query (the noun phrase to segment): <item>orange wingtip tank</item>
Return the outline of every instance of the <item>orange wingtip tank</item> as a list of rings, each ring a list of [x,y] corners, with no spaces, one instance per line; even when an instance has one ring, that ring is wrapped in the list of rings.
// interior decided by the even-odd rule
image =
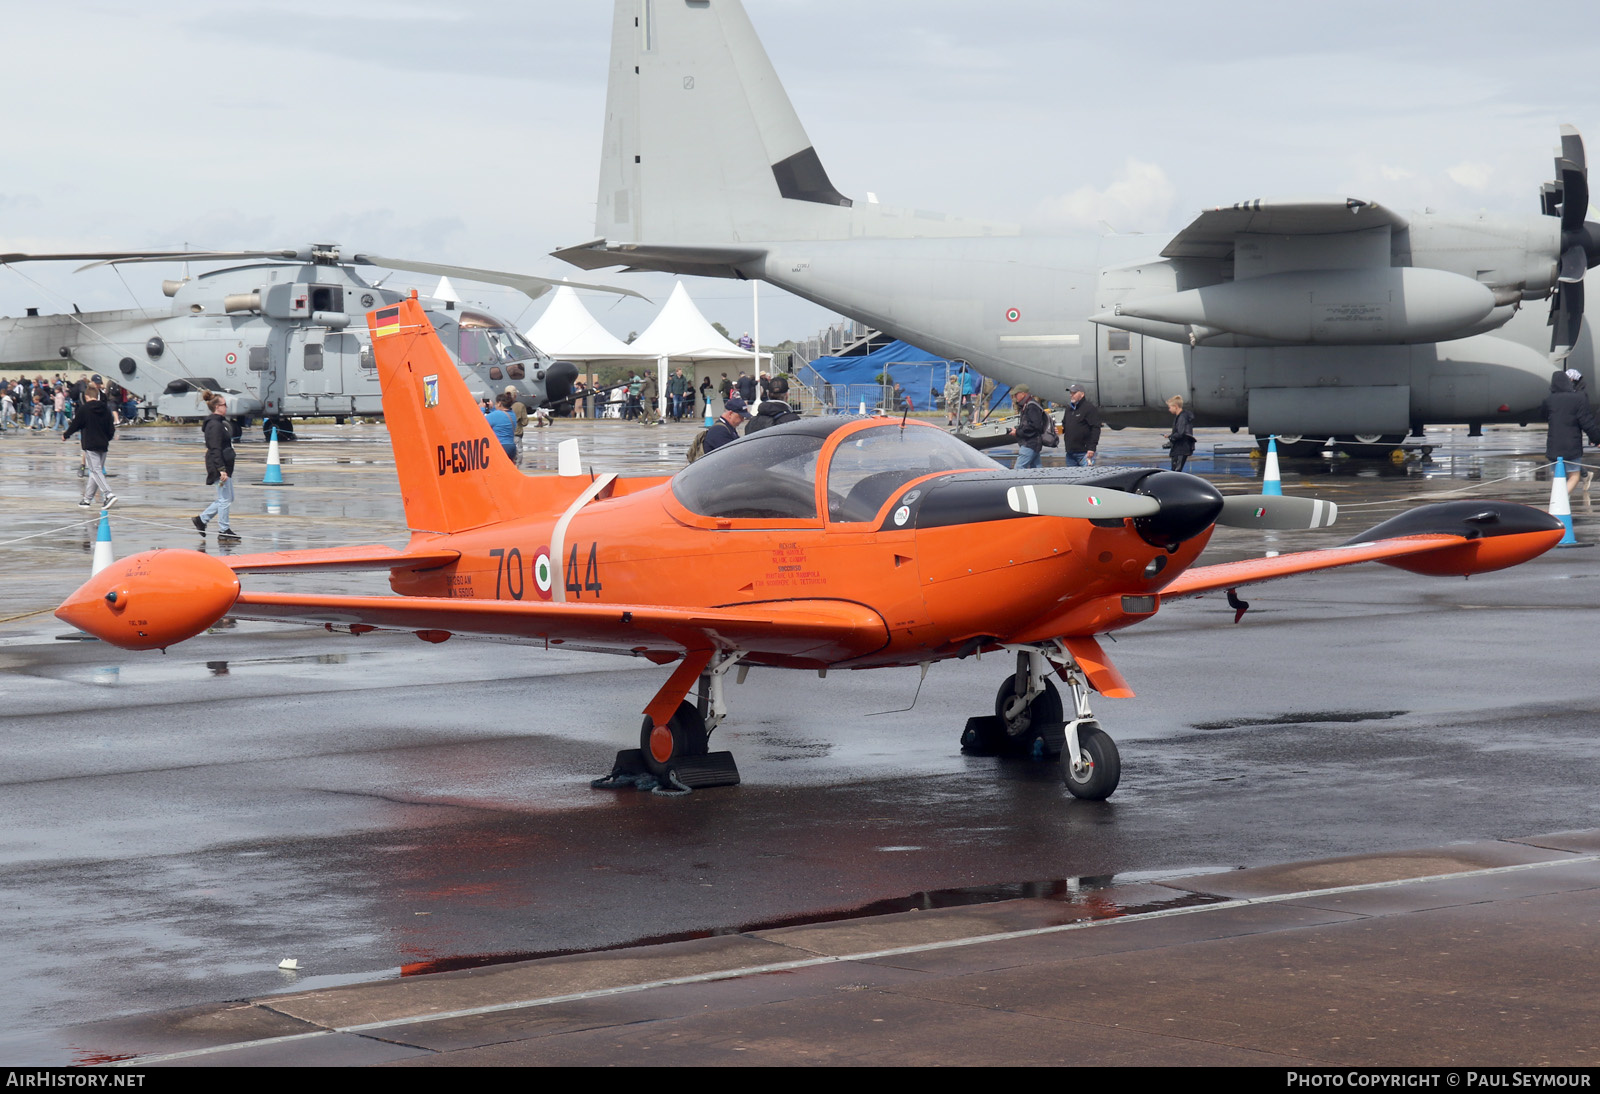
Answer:
[[[1461,544],[1425,553],[1380,560],[1383,564],[1430,576],[1465,576],[1507,568],[1531,560],[1556,545],[1565,530],[1560,521],[1540,510],[1514,503],[1495,501],[1457,501],[1426,506],[1402,514],[1371,529],[1361,537],[1362,543],[1409,536],[1446,534],[1463,537]]]
[[[71,595],[54,613],[59,619],[113,645],[130,650],[161,649],[199,634],[223,617],[236,600],[241,586],[233,570],[216,558],[191,550],[163,549],[130,556],[105,567]]]

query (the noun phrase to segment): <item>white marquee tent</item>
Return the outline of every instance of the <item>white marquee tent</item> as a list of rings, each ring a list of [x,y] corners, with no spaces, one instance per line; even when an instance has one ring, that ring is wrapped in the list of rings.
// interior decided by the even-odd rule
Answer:
[[[595,320],[571,287],[558,287],[544,313],[526,332],[528,340],[556,359],[593,364],[655,362],[659,405],[665,409],[668,374],[673,368],[689,366],[693,383],[700,379],[694,368],[721,362],[739,362],[753,374],[770,368],[771,354],[745,350],[728,340],[706,320],[680,280],[653,322],[631,343],[624,343]]]

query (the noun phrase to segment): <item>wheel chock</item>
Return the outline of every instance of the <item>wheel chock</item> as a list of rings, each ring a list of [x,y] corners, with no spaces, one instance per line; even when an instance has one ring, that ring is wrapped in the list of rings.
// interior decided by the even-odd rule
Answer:
[[[668,772],[665,778],[660,778],[648,770],[641,749],[623,749],[617,753],[611,773],[605,777],[591,781],[591,787],[597,789],[621,789],[630,787],[665,794],[687,793],[696,789],[738,785],[740,777],[731,752],[724,751],[680,759]]]
[[[679,785],[692,789],[702,789],[714,787],[739,785],[740,777],[731,752],[721,751],[698,756],[684,757],[675,764],[669,774]]]
[[[961,750],[964,754],[978,756],[990,756],[999,754],[1001,744],[1006,738],[1004,725],[1001,719],[994,715],[969,717],[960,739]]]

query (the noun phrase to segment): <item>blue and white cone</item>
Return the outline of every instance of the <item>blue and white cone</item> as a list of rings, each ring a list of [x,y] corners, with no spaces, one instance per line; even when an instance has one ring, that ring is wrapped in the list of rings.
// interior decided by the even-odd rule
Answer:
[[[1569,497],[1564,459],[1558,457],[1554,468],[1548,513],[1560,520],[1564,527],[1563,537],[1555,546],[1560,547],[1580,546],[1575,537]]]
[[[1274,436],[1269,436],[1264,472],[1264,478],[1261,493],[1265,495],[1282,495],[1281,478]]]
[[[704,422],[705,428],[711,428],[715,423],[715,419],[710,402],[707,399]]]
[[[114,561],[112,542],[108,510],[101,509],[98,529],[91,562],[91,576],[98,573]]]
[[[277,428],[273,426],[271,431],[266,469],[262,483],[268,485],[282,485],[284,481],[282,475]]]

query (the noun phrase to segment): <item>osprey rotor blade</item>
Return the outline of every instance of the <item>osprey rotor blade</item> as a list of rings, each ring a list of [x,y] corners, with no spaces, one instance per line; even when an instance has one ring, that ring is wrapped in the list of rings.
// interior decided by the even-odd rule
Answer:
[[[1331,526],[1336,519],[1337,507],[1334,503],[1314,499],[1280,495],[1233,495],[1224,497],[1223,509],[1215,522],[1220,525],[1265,530],[1288,530],[1313,529]]]
[[[1041,484],[1008,488],[1006,501],[1013,511],[1025,514],[1087,519],[1117,519],[1150,516],[1160,511],[1161,505],[1156,499],[1119,490],[1054,483]]]

